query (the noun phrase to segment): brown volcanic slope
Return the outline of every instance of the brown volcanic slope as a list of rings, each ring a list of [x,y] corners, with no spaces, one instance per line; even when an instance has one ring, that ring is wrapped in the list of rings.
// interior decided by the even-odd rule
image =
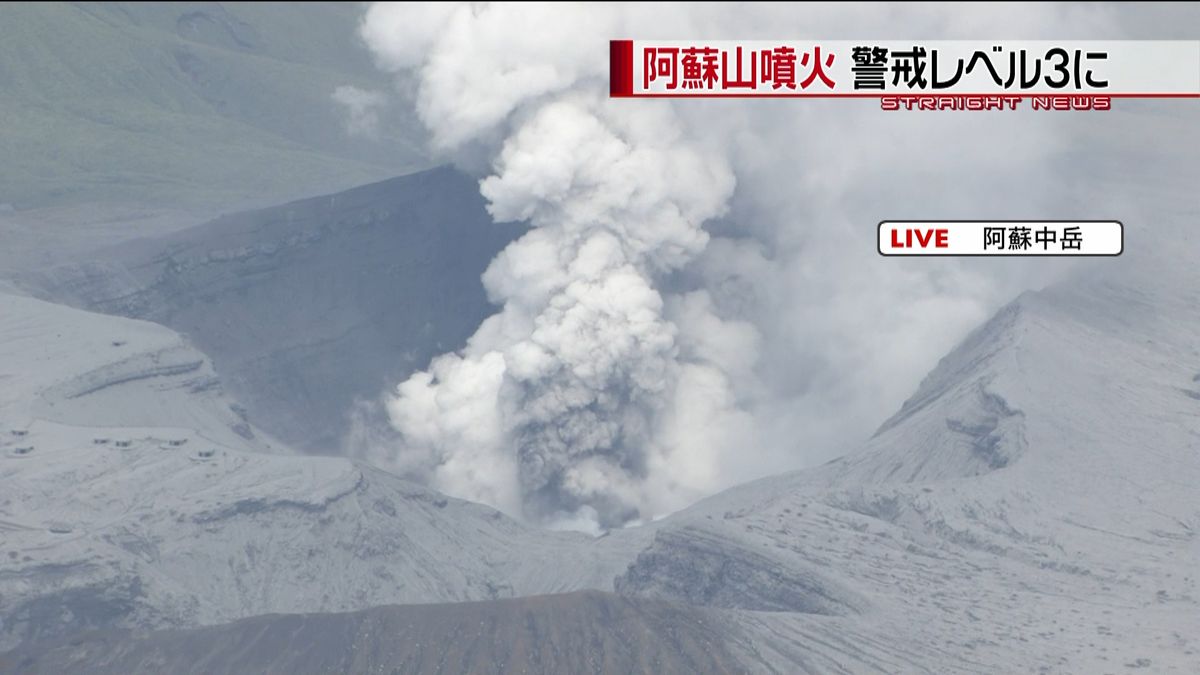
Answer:
[[[23,647],[0,657],[0,673],[54,674],[87,673],[91,675],[266,673],[297,675],[311,673],[686,673],[724,673],[745,671],[732,654],[733,628],[708,611],[656,600],[632,598],[594,591],[469,603],[383,606],[357,612],[258,616],[223,625],[181,630],[165,630],[132,637],[125,631],[95,631],[49,647]]]

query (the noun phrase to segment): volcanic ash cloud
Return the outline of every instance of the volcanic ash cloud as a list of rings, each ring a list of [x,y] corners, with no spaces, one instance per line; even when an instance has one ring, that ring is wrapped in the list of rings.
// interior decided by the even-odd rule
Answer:
[[[718,319],[704,292],[665,296],[660,280],[698,256],[709,240],[701,224],[724,213],[735,183],[726,159],[691,141],[668,103],[622,106],[605,96],[603,27],[615,18],[605,10],[567,12],[555,7],[472,6],[426,7],[378,5],[369,9],[362,32],[383,66],[414,78],[418,110],[440,151],[485,151],[492,171],[479,185],[496,221],[526,220],[533,228],[494,259],[482,281],[501,311],[484,322],[461,352],[443,355],[401,384],[387,409],[403,441],[387,460],[452,495],[482,501],[538,522],[605,528],[671,511],[716,487],[713,458],[741,420],[729,373],[757,348],[757,335],[750,325]],[[540,24],[555,25],[555,31],[527,31]]]

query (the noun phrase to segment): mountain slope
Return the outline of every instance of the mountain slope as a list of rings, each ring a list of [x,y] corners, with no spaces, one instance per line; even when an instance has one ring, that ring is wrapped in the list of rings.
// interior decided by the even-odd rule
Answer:
[[[19,611],[4,607],[9,635],[31,637],[49,608],[106,606],[124,627],[193,626],[269,612],[306,613],[351,610],[388,602],[462,601],[592,588],[669,604],[677,619],[644,624],[657,648],[670,653],[685,641],[687,659],[733,657],[741,668],[758,672],[1115,672],[1130,669],[1188,673],[1200,666],[1200,596],[1195,571],[1200,555],[1200,505],[1194,487],[1200,478],[1197,327],[1200,285],[1170,281],[1142,285],[1084,279],[1017,299],[943,360],[899,413],[859,452],[813,470],[777,476],[727,491],[661,521],[597,538],[528,531],[487,508],[450,500],[345,460],[245,455],[226,450],[219,460],[165,484],[154,509],[117,510],[112,523],[69,525],[91,533],[78,544],[50,544],[65,528],[43,523],[37,533],[6,504],[5,521],[23,527],[12,548],[34,559],[5,561],[3,598],[23,593]],[[392,608],[387,620],[345,616],[267,617],[228,627],[144,637],[108,633],[44,647],[28,644],[16,655],[67,670],[94,662],[141,668],[175,646],[217,659],[215,645],[253,625],[263,641],[246,645],[257,655],[281,630],[325,628],[329,654],[381,655],[378,664],[425,658],[395,617],[426,616],[427,608]],[[701,619],[731,638],[711,652],[697,651],[704,638],[668,627]],[[577,605],[552,600],[534,622],[580,622]],[[458,626],[503,610],[453,607],[433,611]],[[59,476],[31,480],[50,500],[61,499],[65,479]],[[454,634],[420,644],[461,657],[462,639]],[[632,624],[602,622],[596,639],[603,641]],[[144,456],[105,479],[149,470]],[[78,481],[96,512],[98,480]],[[503,655],[467,636],[470,654]],[[90,624],[59,624],[59,635]]]
[[[483,602],[379,607],[354,613],[255,617],[219,627],[159,632],[136,638],[113,631],[96,632],[49,651],[18,651],[3,658],[26,673],[75,673],[133,675],[139,673],[234,673],[257,672],[294,673],[438,672],[455,673],[726,673],[743,671],[730,625],[707,613],[658,601],[633,599],[595,592]]]
[[[615,586],[618,592],[745,610],[740,624],[763,641],[763,653],[784,671],[791,662],[824,662],[817,670],[994,672],[1044,669],[1067,672],[1104,672],[1150,664],[1155,672],[1194,672],[1200,665],[1200,593],[1196,572],[1200,556],[1200,409],[1195,391],[1200,371],[1195,335],[1200,334],[1200,286],[1176,278],[1149,288],[1089,279],[1021,297],[951,353],[863,450],[818,469],[766,479],[722,493],[670,518]]]
[[[366,49],[355,49],[359,7],[315,2],[292,8],[271,3],[72,3],[8,4],[0,8],[0,111],[6,125],[0,140],[0,203],[23,208],[96,202],[212,209],[214,204],[270,203],[323,190],[339,189],[425,166],[421,151],[406,139],[418,138],[410,115],[387,115],[374,138],[355,138],[345,134],[344,113],[331,97],[339,86],[350,85],[366,90],[387,90],[390,82],[374,68]]]
[[[0,645],[43,639],[101,626],[151,628],[215,623],[270,612],[346,611],[382,603],[460,601],[602,586],[621,569],[628,554],[570,553],[589,539],[581,534],[531,531],[487,507],[454,500],[344,458],[296,456],[245,421],[223,391],[207,359],[172,332],[154,324],[88,313],[28,298],[0,294],[0,383],[0,606]]]
[[[253,445],[270,441],[248,424],[241,434],[207,369],[165,328],[24,299],[6,299],[3,419],[9,433],[2,460],[4,552],[0,557],[0,608],[7,647],[26,640],[23,658],[43,653],[31,645],[97,626],[144,629],[218,624],[260,614],[354,611],[378,604],[483,600],[590,588],[668,604],[691,617],[709,616],[737,636],[728,652],[749,670],[788,672],[1109,672],[1138,668],[1184,673],[1200,669],[1200,594],[1195,569],[1200,556],[1200,451],[1200,350],[1200,285],[1192,272],[1169,275],[1130,279],[1085,277],[1017,299],[945,357],[904,406],[860,451],[816,469],[769,478],[718,494],[662,521],[597,538],[529,530],[487,508],[447,498],[346,459],[284,456]],[[118,663],[179,639],[204,651],[220,631],[169,638],[101,638],[80,651],[57,647],[51,664],[69,663],[71,653]],[[394,648],[391,633],[373,633],[375,624],[347,617],[303,620],[345,631],[328,646],[338,652]],[[110,417],[123,426],[103,430],[110,444],[95,446],[96,427]],[[186,419],[151,428],[154,418],[195,408]],[[569,603],[547,609],[550,623],[575,611]],[[277,616],[261,624],[267,632],[298,620]],[[160,410],[153,398],[187,394]],[[450,654],[457,648],[448,638],[435,647]]]
[[[356,400],[372,401],[437,354],[458,348],[491,311],[479,277],[495,254],[523,230],[517,225],[492,223],[474,181],[453,169],[440,168],[320,197],[228,216],[175,234],[127,244],[89,258],[89,263],[40,270],[25,281],[45,296],[93,310],[159,322],[185,334],[213,358],[231,391],[246,407],[256,423],[301,449],[335,453],[349,430]]]

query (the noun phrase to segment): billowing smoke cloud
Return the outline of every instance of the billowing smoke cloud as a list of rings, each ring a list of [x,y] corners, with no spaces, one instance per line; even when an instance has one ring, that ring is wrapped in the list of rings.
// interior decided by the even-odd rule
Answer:
[[[612,101],[606,98],[607,39],[645,34],[753,39],[777,34],[803,14],[808,30],[787,37],[895,36],[901,25],[925,35],[1038,37],[1069,25],[1092,36],[1109,21],[1103,13],[1067,7],[979,9],[967,21],[936,6],[908,9],[901,19],[892,6],[847,10],[819,7],[562,6],[556,5],[374,5],[367,11],[362,33],[380,63],[411,89],[436,150],[467,165],[489,167],[480,184],[495,220],[527,220],[533,228],[494,259],[482,281],[501,311],[483,324],[462,351],[442,356],[400,385],[386,408],[402,442],[371,457],[442,489],[540,522],[605,528],[665,514],[730,483],[826,458],[881,420],[953,341],[1016,291],[1054,276],[1023,264],[883,260],[874,255],[874,223],[884,218],[1050,217],[1047,184],[1060,150],[1054,121],[1017,114],[987,118],[991,133],[979,134],[980,117],[852,111],[845,103],[715,102]],[[929,153],[931,139],[957,152]],[[1016,208],[1010,190],[1025,197]]]
[[[707,415],[729,415],[736,403],[725,359],[745,360],[740,350],[754,351],[755,331],[744,325],[729,325],[712,315],[703,296],[666,298],[657,281],[691,262],[708,244],[703,223],[724,214],[735,180],[724,157],[688,140],[671,106],[659,104],[632,109],[609,105],[604,93],[603,64],[604,36],[577,7],[465,6],[426,8],[427,14],[413,22],[412,7],[374,6],[366,16],[365,36],[387,66],[418,70],[419,112],[442,149],[504,135],[481,190],[495,219],[528,221],[534,229],[501,253],[484,275],[484,286],[502,311],[485,322],[461,353],[445,355],[401,385],[389,411],[403,437],[402,464],[426,472],[436,487],[540,520],[587,517],[605,528],[676,507],[714,487],[713,475],[675,475],[676,453],[720,452],[719,439],[692,432],[708,423]],[[677,317],[716,334],[702,342],[681,338]],[[536,39],[521,41],[532,25],[544,27]],[[685,437],[697,445],[685,449],[677,441]]]

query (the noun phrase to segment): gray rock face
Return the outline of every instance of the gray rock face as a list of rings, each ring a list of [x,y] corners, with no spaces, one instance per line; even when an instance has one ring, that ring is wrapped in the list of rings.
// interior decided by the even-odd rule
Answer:
[[[372,401],[436,355],[459,347],[491,311],[479,278],[495,254],[523,231],[521,225],[493,224],[474,181],[453,169],[442,168],[286,205],[228,216],[166,237],[126,245],[87,264],[62,266],[32,280],[46,295],[101,312],[151,320],[184,333],[213,360],[227,387],[245,406],[253,422],[296,447],[311,451],[336,452],[350,423],[349,416],[356,400]]]
[[[624,574],[615,580],[614,586],[617,593],[674,599],[701,606],[766,611],[780,611],[827,615],[856,613],[858,602],[851,593],[812,570],[773,559],[770,555],[748,550],[727,540],[696,529],[668,529],[658,533],[652,546],[640,553]]]
[[[0,650],[99,628],[151,629],[216,624],[267,613],[352,611],[380,604],[482,600],[583,588],[606,588],[625,565],[638,541],[603,539],[607,550],[599,551],[585,534],[531,530],[489,508],[445,496],[345,458],[295,455],[260,429],[241,421],[206,358],[171,330],[152,323],[90,313],[26,297],[0,296],[0,456]]]
[[[225,625],[186,630],[168,630],[135,637],[121,631],[96,631],[50,647],[26,647],[0,657],[0,673],[120,675],[151,674],[288,673],[294,675],[324,673],[713,673],[745,672],[746,665],[735,656],[735,626],[708,612],[655,600],[624,598],[597,591],[496,601],[432,605],[386,606],[345,614],[274,615],[255,617]]]

